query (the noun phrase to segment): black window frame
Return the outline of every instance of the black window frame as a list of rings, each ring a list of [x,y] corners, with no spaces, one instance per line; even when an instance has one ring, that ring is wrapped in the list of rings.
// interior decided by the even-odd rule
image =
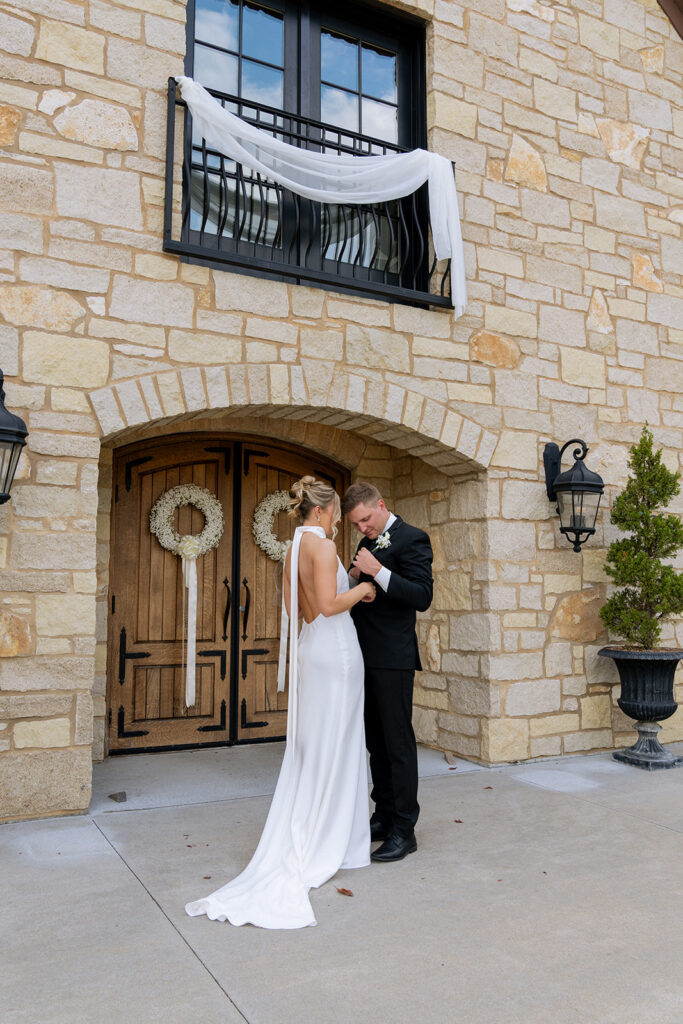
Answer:
[[[173,238],[173,161],[175,108],[180,99],[170,78],[164,249],[178,254],[184,261],[244,274],[350,292],[361,296],[422,305],[450,306],[450,261],[438,266],[428,245],[429,225],[426,184],[411,197],[375,207],[338,207],[309,203],[300,209],[298,198],[278,187],[275,223],[266,214],[266,223],[278,225],[275,241],[261,233],[247,239],[237,227],[238,206],[244,215],[249,203],[246,191],[240,205],[238,181],[243,185],[245,176],[235,178],[234,211],[236,236],[222,234],[230,199],[223,204],[223,219],[207,224],[206,213],[198,232],[198,217],[192,213],[197,149],[190,137],[188,115],[185,111],[181,237]],[[340,15],[338,2],[331,0],[239,0],[241,7],[271,8],[283,14],[283,107],[272,108],[244,97],[233,104],[234,94],[215,94],[242,116],[268,129],[268,122],[258,120],[262,113],[272,124],[304,132],[295,144],[317,147],[320,139],[333,150],[350,153],[389,152],[426,147],[426,24],[421,19],[382,5],[348,0]],[[325,29],[380,50],[398,54],[397,79],[398,139],[394,144],[321,122],[321,32]],[[194,78],[196,0],[187,0],[185,74]],[[204,210],[214,209],[210,179],[219,176],[207,161],[208,148],[203,144]],[[362,119],[362,100],[382,98],[359,87],[358,94]],[[309,263],[310,254],[321,256],[318,268]],[[260,193],[269,183],[259,178]],[[291,243],[293,223],[296,236],[294,249]],[[242,55],[241,31],[237,51]],[[223,182],[227,178],[220,157]],[[252,114],[242,109],[252,105]],[[347,237],[347,211],[350,225]]]

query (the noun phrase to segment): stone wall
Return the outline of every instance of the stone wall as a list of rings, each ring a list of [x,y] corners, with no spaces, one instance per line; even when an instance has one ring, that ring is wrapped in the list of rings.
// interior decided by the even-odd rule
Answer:
[[[166,79],[183,71],[185,4],[179,0],[9,0],[0,13],[0,363],[6,375],[8,407],[24,416],[31,432],[10,503],[0,508],[0,814],[6,818],[80,810],[88,806],[93,700],[101,754],[111,447],[139,430],[182,429],[233,409],[268,431],[277,419],[305,423],[310,444],[320,423],[364,441],[362,472],[381,472],[399,511],[431,529],[437,560],[437,600],[419,626],[429,669],[418,683],[416,720],[422,737],[435,745],[490,762],[606,748],[630,742],[630,725],[616,709],[614,679],[595,653],[606,637],[596,614],[607,589],[601,562],[613,532],[604,513],[596,537],[576,556],[562,537],[542,483],[542,445],[583,435],[591,449],[587,462],[607,480],[606,506],[625,479],[627,450],[648,420],[670,466],[680,468],[683,443],[683,44],[654,0],[480,0],[476,5],[440,0],[405,0],[389,5],[418,13],[426,19],[429,147],[456,161],[470,300],[464,317],[371,301],[184,264],[162,252]],[[683,737],[682,712],[666,724],[665,737]],[[681,622],[667,628],[666,642],[683,644]]]

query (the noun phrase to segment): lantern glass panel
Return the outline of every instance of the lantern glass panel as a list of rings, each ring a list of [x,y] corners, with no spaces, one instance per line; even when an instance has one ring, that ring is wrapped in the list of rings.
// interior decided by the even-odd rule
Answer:
[[[20,443],[0,440],[0,493],[9,495],[10,488],[14,477],[23,445]]]
[[[600,499],[600,494],[592,491],[565,491],[557,493],[557,498],[561,524],[563,528],[575,531],[594,530]]]

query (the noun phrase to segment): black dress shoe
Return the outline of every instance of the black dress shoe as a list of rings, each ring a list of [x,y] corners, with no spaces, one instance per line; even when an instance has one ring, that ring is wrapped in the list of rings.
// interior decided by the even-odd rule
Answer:
[[[386,840],[378,849],[371,853],[371,861],[386,862],[396,861],[402,859],[410,853],[416,852],[417,848],[417,843],[414,833],[407,837],[394,832]]]
[[[372,842],[384,841],[391,835],[391,826],[381,821],[370,821],[370,837]]]

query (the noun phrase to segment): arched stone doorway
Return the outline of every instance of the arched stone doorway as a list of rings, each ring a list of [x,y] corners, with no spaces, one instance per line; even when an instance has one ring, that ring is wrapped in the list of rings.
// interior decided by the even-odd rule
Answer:
[[[175,435],[239,437],[260,448],[272,442],[296,446],[301,456],[317,461],[326,456],[351,478],[368,478],[377,482],[391,507],[408,520],[429,530],[434,546],[435,599],[432,607],[418,622],[425,672],[418,676],[415,697],[415,721],[418,737],[427,744],[485,760],[486,717],[495,714],[481,660],[487,647],[486,636],[476,637],[483,654],[460,655],[454,624],[488,608],[486,575],[481,568],[486,555],[487,488],[482,449],[482,462],[436,438],[446,427],[434,419],[431,437],[426,430],[425,411],[434,404],[427,398],[404,393],[401,420],[405,419],[407,406],[414,404],[422,410],[414,427],[354,410],[307,405],[246,405],[178,412],[176,416],[151,419],[147,401],[138,422],[116,432],[103,442],[100,470],[99,560],[99,595],[98,674],[95,684],[95,759],[103,757],[107,709],[105,657],[109,611],[106,604],[109,580],[109,537],[114,449]],[[474,437],[480,449],[483,430],[457,417],[459,434],[464,428],[464,447]]]

